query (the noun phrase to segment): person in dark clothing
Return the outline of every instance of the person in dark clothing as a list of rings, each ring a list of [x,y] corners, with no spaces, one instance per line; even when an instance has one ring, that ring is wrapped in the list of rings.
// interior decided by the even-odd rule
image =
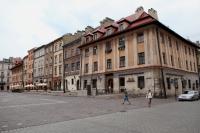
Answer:
[[[130,105],[131,104],[128,97],[128,93],[126,89],[124,89],[124,100],[122,104],[123,104],[127,101]]]

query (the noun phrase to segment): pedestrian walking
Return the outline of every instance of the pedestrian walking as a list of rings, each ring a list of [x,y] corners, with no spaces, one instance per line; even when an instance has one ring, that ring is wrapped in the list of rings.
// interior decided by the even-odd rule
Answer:
[[[153,95],[150,89],[149,89],[146,95],[146,97],[148,100],[148,107],[151,107],[151,100],[152,102]]]
[[[123,104],[127,101],[130,105],[131,104],[128,97],[128,93],[126,89],[124,89],[124,100],[122,104]]]

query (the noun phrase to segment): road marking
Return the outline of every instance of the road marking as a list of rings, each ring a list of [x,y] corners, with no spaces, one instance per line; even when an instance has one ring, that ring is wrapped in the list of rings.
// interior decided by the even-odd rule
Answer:
[[[47,99],[39,99],[42,100],[54,102],[65,102],[63,101],[57,100]]]
[[[49,103],[45,103],[33,104],[17,105],[5,106],[0,106],[0,109],[12,108],[23,107],[28,107],[35,106],[48,105],[57,104],[62,103],[66,103],[68,102],[64,102],[60,101],[60,102]]]
[[[17,123],[17,126],[21,126],[23,124],[21,123]]]
[[[2,128],[7,128],[9,126],[7,125],[3,125]]]

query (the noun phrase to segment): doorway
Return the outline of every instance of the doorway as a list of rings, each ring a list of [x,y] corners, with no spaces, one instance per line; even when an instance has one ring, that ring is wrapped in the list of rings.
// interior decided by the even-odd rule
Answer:
[[[108,94],[112,94],[113,92],[113,74],[107,74],[106,77],[105,89],[105,93]]]

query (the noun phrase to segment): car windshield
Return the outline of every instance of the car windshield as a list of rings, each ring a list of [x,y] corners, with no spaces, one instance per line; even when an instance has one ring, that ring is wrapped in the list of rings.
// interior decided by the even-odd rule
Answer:
[[[189,91],[188,94],[194,94],[194,92],[193,91]]]
[[[188,94],[188,91],[184,91],[183,94]]]
[[[191,91],[184,91],[183,95],[184,94],[193,94],[195,92]]]

